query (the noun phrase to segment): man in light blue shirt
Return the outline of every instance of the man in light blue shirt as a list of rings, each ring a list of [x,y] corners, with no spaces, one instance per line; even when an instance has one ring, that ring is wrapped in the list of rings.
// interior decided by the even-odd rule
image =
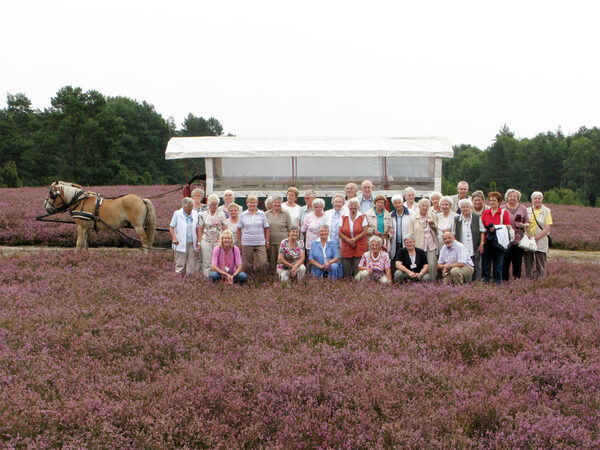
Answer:
[[[461,285],[472,276],[474,269],[473,263],[465,246],[456,240],[452,231],[448,230],[443,232],[442,237],[444,244],[440,251],[438,262],[438,269],[442,271],[444,285],[450,283],[457,285]]]
[[[369,180],[364,180],[361,185],[362,195],[358,196],[360,203],[359,207],[359,211],[364,214],[374,206],[374,198],[372,194],[373,190],[373,183]]]

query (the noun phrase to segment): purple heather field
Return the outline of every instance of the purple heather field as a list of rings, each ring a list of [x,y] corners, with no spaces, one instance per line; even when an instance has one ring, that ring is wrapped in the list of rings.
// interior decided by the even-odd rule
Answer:
[[[35,217],[44,213],[43,201],[47,193],[47,188],[0,189],[0,245],[41,245],[74,247],[76,238],[74,225],[36,222]],[[547,205],[552,209],[554,224],[552,235],[556,248],[572,250],[600,250],[600,208],[583,207],[559,205]],[[87,190],[95,191],[107,196],[134,193],[144,197],[150,197],[173,189],[177,186],[104,186],[100,187],[86,187]],[[157,215],[157,223],[159,227],[167,227],[174,210],[180,207],[181,192],[177,191],[158,199],[153,200]],[[120,246],[127,245],[116,234],[106,231],[97,234],[90,233],[90,246]],[[157,241],[168,241],[168,233],[157,233]],[[68,215],[61,216],[68,219]]]
[[[308,281],[289,287],[253,280],[246,286],[214,286],[196,276],[184,278],[173,274],[170,252],[155,252],[149,255],[109,251],[77,255],[72,252],[47,253],[0,259],[0,441],[4,447],[67,448],[81,447],[290,448],[440,448],[537,448],[600,448],[600,287],[597,265],[550,260],[547,279],[514,281],[500,288],[476,283],[466,287],[357,285],[353,282]]]

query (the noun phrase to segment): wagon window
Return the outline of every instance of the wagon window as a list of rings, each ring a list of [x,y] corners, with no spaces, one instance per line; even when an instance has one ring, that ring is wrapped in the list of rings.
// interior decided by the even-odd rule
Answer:
[[[316,179],[343,180],[358,180],[362,181],[366,178],[380,178],[382,175],[382,157],[357,157],[353,158],[337,157],[297,157],[297,174],[298,178],[307,180]]]
[[[434,175],[434,158],[420,157],[387,157],[387,174],[395,178],[410,179],[422,179],[426,178],[431,179]]]
[[[241,179],[245,178],[278,179],[291,179],[292,175],[292,158],[264,157],[251,158],[222,158],[219,163],[215,165],[215,178]]]

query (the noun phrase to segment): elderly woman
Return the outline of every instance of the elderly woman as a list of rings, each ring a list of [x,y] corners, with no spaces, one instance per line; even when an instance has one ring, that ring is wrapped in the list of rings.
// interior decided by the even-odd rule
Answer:
[[[384,284],[391,283],[392,281],[390,258],[386,252],[382,250],[382,239],[378,236],[372,236],[369,240],[369,251],[364,253],[359,264],[359,271],[355,278],[357,281],[372,280]]]
[[[390,235],[390,242],[388,247],[390,259],[394,261],[398,261],[399,254],[403,247],[404,237],[409,234],[410,214],[408,209],[403,204],[403,198],[401,194],[396,194],[391,199],[394,209],[390,215],[392,222],[392,227]],[[392,271],[395,272],[395,265],[392,265]]]
[[[338,234],[341,240],[341,252],[343,271],[344,277],[355,277],[358,273],[358,266],[361,258],[367,249],[366,235],[368,230],[368,223],[366,218],[359,210],[360,201],[357,197],[349,199],[348,204],[349,212],[342,217],[342,225],[339,230]]]
[[[506,204],[504,206],[510,217],[510,223],[514,230],[514,238],[510,244],[507,252],[505,253],[503,265],[503,280],[508,281],[510,277],[510,267],[512,264],[512,273],[514,278],[521,278],[524,249],[518,245],[524,234],[526,229],[530,226],[526,207],[519,203],[521,198],[521,193],[515,189],[508,189],[505,195]]]
[[[329,239],[336,243],[339,250],[341,247],[341,241],[339,237],[339,229],[342,224],[342,217],[344,214],[344,210],[345,202],[344,198],[341,194],[337,194],[332,197],[332,204],[333,208],[325,212],[325,222],[328,226],[330,231]]]
[[[405,189],[404,194],[404,198],[405,200],[404,205],[409,211],[411,215],[419,213],[419,209],[418,205],[415,201],[415,197],[416,193],[415,189],[409,186]]]
[[[477,214],[481,216],[485,210],[489,209],[489,206],[485,204],[485,198],[484,193],[480,190],[478,190],[474,192],[473,191],[471,199],[473,204],[473,213]]]
[[[256,271],[265,271],[267,268],[267,250],[269,246],[269,225],[265,213],[258,209],[258,198],[253,195],[248,195],[246,202],[248,209],[240,214],[237,227],[237,233],[238,241],[241,245],[243,267],[245,272]]]
[[[381,238],[383,247],[387,252],[388,244],[388,239],[392,232],[392,219],[390,213],[385,208],[386,198],[382,195],[378,195],[374,200],[374,206],[365,213],[368,223],[367,240],[372,236],[377,236]]]
[[[299,218],[299,226],[302,226],[306,216],[312,212],[312,206],[313,202],[316,198],[316,194],[314,190],[308,190],[304,192],[305,200],[305,205],[301,207]]]
[[[271,197],[272,209],[266,212],[266,217],[269,224],[269,244],[268,257],[270,273],[275,274],[277,266],[278,257],[280,244],[284,239],[288,238],[288,234],[292,224],[291,218],[287,212],[282,210],[283,199],[281,195],[277,194]]]
[[[202,201],[204,199],[205,193],[203,189],[201,188],[194,188],[191,193],[191,197],[194,201],[194,209],[197,213],[201,213],[209,209],[207,204],[203,204]]]
[[[339,262],[340,257],[338,247],[333,241],[329,240],[329,228],[325,223],[319,227],[318,234],[318,238],[313,241],[310,252],[310,257],[311,273],[313,277],[323,278],[325,276],[334,279],[340,279],[342,276],[342,268]]]
[[[401,247],[398,254],[398,258],[395,262],[396,271],[394,275],[394,281],[398,282],[411,281],[431,281],[429,270],[429,266],[427,262],[427,256],[425,251],[416,247],[414,238],[411,234],[407,234],[404,238],[404,248]]]
[[[246,273],[242,271],[242,260],[239,249],[233,245],[233,234],[228,230],[224,230],[220,237],[219,244],[214,248],[211,260],[211,271],[209,275],[214,284],[221,280],[227,284],[232,284],[234,283],[243,284],[247,281],[247,277]]]
[[[287,191],[286,198],[286,202],[282,204],[282,209],[289,214],[293,225],[300,226],[300,219],[301,207],[297,204],[297,200],[299,196],[299,191],[295,186],[290,186]]]
[[[208,210],[199,215],[198,224],[199,229],[198,233],[202,255],[202,271],[207,279],[209,276],[213,251],[215,247],[219,245],[220,236],[223,231],[227,229],[226,222],[226,217],[223,211],[218,209],[219,197],[211,193],[207,200]]]
[[[473,207],[471,199],[466,198],[459,200],[459,205],[461,212],[460,216],[455,218],[454,227],[456,240],[464,245],[473,263],[474,270],[473,279],[477,281],[481,280],[481,255],[484,249],[485,235],[485,229],[479,215],[472,212]]]
[[[288,238],[283,240],[279,246],[277,272],[281,281],[286,282],[293,278],[297,278],[298,281],[302,279],[306,272],[306,268],[304,264],[305,260],[305,254],[304,243],[299,239],[300,235],[300,230],[298,226],[292,225],[288,234]]]
[[[431,207],[432,211],[436,213],[437,214],[442,212],[440,205],[440,202],[443,196],[440,192],[436,191],[432,191],[429,196],[429,199],[432,205]]]
[[[234,245],[239,247],[239,243],[237,240],[237,225],[239,220],[239,216],[242,210],[241,206],[235,203],[228,204],[228,218],[226,222],[227,229],[232,232],[234,239]]]
[[[449,230],[455,233],[455,220],[459,215],[453,211],[453,202],[451,197],[447,196],[443,196],[440,200],[440,206],[441,212],[437,213],[438,221],[437,231],[438,239],[438,250],[443,246],[443,241],[442,237],[443,231]]]
[[[489,282],[493,264],[493,279],[495,284],[501,284],[502,280],[503,264],[505,251],[497,246],[494,242],[495,225],[505,225],[510,228],[510,218],[507,211],[499,206],[503,198],[499,192],[493,191],[488,194],[488,200],[490,205],[490,209],[484,211],[481,217],[482,222],[486,230],[484,249],[482,256],[482,277],[484,282]]]
[[[224,204],[220,206],[219,205],[219,209],[223,211],[227,218],[228,216],[229,218],[229,205],[234,203],[235,201],[235,196],[234,191],[228,189],[224,191],[223,196],[223,200]]]
[[[325,203],[323,199],[315,199],[312,202],[312,212],[305,216],[302,222],[301,231],[306,234],[304,239],[306,251],[310,254],[310,251],[313,241],[316,240],[319,234],[319,227],[325,223],[324,209]],[[311,264],[310,260],[307,269],[310,269],[309,265]]]
[[[196,251],[198,239],[198,215],[194,208],[194,200],[190,197],[185,197],[182,201],[182,208],[174,212],[169,229],[172,240],[172,244],[174,251],[175,273],[182,273],[185,267],[187,275],[197,271],[197,260]]]
[[[534,252],[526,251],[524,255],[525,269],[527,278],[533,278],[533,264],[535,258],[537,277],[541,278],[545,276],[546,270],[547,253],[549,249],[549,243],[548,238],[550,229],[553,224],[550,209],[543,205],[543,194],[538,191],[531,194],[532,206],[527,209],[529,223],[528,236],[534,239],[537,245],[537,251]]]
[[[411,215],[408,232],[412,234],[415,241],[415,245],[426,252],[427,260],[429,267],[429,273],[432,281],[436,281],[437,277],[437,254],[438,250],[437,227],[438,216],[430,210],[430,201],[426,198],[422,198],[418,203],[418,213]]]

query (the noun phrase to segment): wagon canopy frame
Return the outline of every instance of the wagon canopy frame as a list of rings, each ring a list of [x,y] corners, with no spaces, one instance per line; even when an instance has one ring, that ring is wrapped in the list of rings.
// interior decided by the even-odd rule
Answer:
[[[206,170],[206,191],[219,193],[228,188],[234,189],[238,195],[253,194],[263,196],[284,190],[286,186],[292,184],[301,189],[314,189],[319,196],[330,196],[343,190],[343,186],[350,181],[359,182],[366,178],[371,179],[377,192],[384,191],[387,196],[402,192],[407,185],[413,186],[419,195],[426,195],[432,190],[441,190],[442,158],[453,158],[452,146],[448,140],[434,137],[416,138],[329,138],[277,139],[226,137],[178,137],[170,139],[165,152],[166,159],[204,158]]]

